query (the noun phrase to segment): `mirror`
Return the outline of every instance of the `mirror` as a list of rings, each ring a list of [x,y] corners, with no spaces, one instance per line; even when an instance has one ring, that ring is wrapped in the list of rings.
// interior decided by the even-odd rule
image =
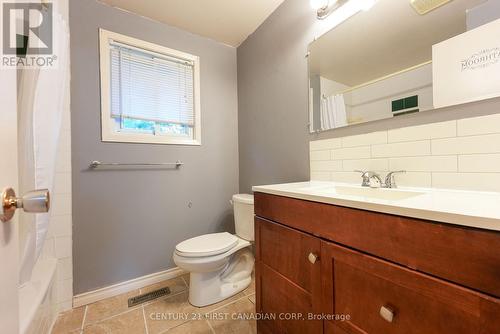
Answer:
[[[468,10],[483,4],[488,0],[440,0],[430,1],[418,0],[413,2],[443,2],[441,6],[425,14],[420,15],[411,4],[412,0],[378,0],[370,10],[365,12],[361,11],[323,35],[309,45],[308,63],[309,73],[309,111],[311,132],[315,132],[414,113],[433,110],[432,55],[432,46],[467,31]]]

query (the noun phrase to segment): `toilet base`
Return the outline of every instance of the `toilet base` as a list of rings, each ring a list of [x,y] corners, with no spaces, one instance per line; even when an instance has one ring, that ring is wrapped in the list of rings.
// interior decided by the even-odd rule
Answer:
[[[254,257],[252,253],[249,249],[242,249],[234,254],[231,259],[225,267],[214,272],[201,272],[203,273],[191,272],[190,275],[189,301],[193,306],[201,307],[217,303],[234,295],[246,289],[251,284],[251,274],[253,270],[254,262]]]

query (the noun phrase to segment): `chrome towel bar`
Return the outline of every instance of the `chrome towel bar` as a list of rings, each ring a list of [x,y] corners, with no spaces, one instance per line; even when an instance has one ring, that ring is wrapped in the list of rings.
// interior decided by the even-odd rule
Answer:
[[[89,166],[90,169],[95,169],[102,166],[124,166],[137,167],[146,166],[144,167],[153,166],[151,167],[158,166],[175,166],[175,168],[179,168],[180,166],[184,165],[184,163],[180,161],[165,163],[113,163],[97,161],[96,159],[96,161],[92,161]]]

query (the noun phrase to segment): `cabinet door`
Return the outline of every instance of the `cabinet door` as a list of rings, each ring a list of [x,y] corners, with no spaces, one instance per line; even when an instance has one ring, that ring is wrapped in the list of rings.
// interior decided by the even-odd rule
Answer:
[[[398,333],[411,334],[424,333],[428,334],[439,333],[469,334],[474,333],[500,333],[500,304],[499,300],[409,269],[327,242],[322,242],[321,249],[322,264],[323,310],[325,314],[349,318],[328,321],[325,325],[325,333],[382,333],[387,334]]]
[[[319,239],[307,234],[256,217],[255,221],[256,243],[256,310],[266,318],[258,321],[258,329],[259,333],[315,334],[322,333],[322,321],[314,320],[308,320],[311,314],[317,314],[321,309],[321,267],[319,258],[321,243]]]

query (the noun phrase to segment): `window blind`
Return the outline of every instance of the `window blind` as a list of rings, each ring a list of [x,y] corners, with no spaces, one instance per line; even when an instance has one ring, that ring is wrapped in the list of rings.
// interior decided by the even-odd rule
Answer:
[[[190,126],[194,126],[194,65],[191,61],[166,55],[162,55],[115,42],[110,42],[111,87],[111,117],[122,117],[148,121],[180,124]]]

